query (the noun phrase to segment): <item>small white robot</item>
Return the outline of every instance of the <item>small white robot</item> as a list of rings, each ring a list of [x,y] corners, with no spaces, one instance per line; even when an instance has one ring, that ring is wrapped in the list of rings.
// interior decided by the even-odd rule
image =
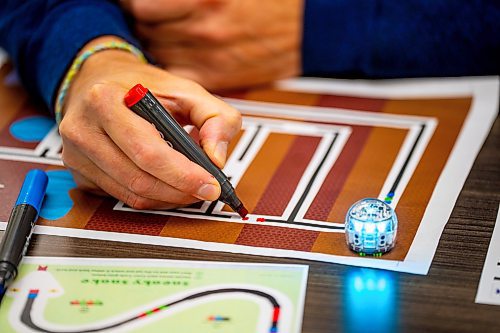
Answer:
[[[346,215],[345,226],[346,241],[351,250],[357,252],[361,256],[372,255],[377,257],[391,250],[395,244],[397,232],[397,217],[395,211],[386,203],[378,199],[372,198],[368,198],[359,201],[352,205]]]

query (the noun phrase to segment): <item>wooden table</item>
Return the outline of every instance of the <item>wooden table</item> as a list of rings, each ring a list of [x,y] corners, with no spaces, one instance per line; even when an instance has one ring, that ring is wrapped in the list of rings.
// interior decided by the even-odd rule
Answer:
[[[302,260],[276,258],[145,245],[41,235],[35,236],[29,250],[28,255],[49,256],[143,258],[157,258],[187,260],[204,260],[308,264],[310,268],[303,325],[303,332],[311,333],[342,332],[387,332],[391,331],[418,332],[500,332],[500,306],[481,305],[474,302],[480,276],[495,222],[500,196],[500,121],[498,117],[472,169],[442,236],[429,274],[425,276],[398,273]],[[381,284],[380,291],[356,292],[354,285],[356,277]]]

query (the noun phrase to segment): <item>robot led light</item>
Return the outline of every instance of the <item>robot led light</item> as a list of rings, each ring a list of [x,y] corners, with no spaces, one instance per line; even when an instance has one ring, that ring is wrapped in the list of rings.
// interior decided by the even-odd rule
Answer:
[[[368,198],[359,201],[352,205],[346,215],[345,227],[346,241],[350,248],[361,255],[380,255],[389,251],[394,247],[396,239],[398,222],[395,211],[386,203],[380,200],[373,198]]]

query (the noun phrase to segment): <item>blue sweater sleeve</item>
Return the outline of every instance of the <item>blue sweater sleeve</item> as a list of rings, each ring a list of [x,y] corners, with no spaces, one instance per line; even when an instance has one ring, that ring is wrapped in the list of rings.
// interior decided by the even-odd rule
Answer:
[[[500,74],[500,2],[471,0],[458,1],[438,0],[406,0],[402,1],[380,0],[305,0],[304,25],[302,45],[302,67],[304,75],[348,77],[388,78],[403,77],[480,75]]]
[[[53,108],[56,92],[63,77],[77,53],[87,42],[99,36],[106,35],[115,35],[137,45],[130,32],[123,15],[118,5],[112,1],[96,0],[31,0],[27,1],[11,0],[2,0],[0,6],[0,46],[5,49],[13,61],[20,78],[30,93],[42,98],[46,105],[51,109]]]

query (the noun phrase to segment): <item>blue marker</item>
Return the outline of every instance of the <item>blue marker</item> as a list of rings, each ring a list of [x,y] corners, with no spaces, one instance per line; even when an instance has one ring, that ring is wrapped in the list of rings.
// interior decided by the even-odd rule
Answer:
[[[41,170],[36,169],[28,172],[26,176],[15,205],[11,213],[7,227],[0,246],[0,301],[9,285],[12,280],[14,280],[18,273],[17,268],[28,247],[32,232],[38,216],[48,183],[48,178],[45,172]]]

